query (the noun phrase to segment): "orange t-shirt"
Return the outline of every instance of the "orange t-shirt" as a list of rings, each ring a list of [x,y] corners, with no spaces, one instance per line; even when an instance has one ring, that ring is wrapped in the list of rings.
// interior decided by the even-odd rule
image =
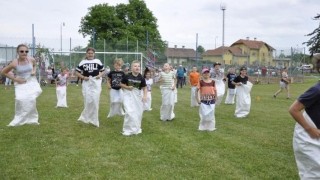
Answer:
[[[189,74],[190,82],[191,86],[197,86],[199,82],[200,78],[200,74],[197,72],[192,72]]]

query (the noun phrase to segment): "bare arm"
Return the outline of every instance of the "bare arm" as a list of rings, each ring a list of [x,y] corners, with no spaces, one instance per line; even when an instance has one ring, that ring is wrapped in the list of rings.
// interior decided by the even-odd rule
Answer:
[[[111,89],[111,80],[108,76],[107,78],[107,88],[110,89]]]
[[[31,73],[32,77],[33,76],[36,74],[36,62],[34,58],[31,58],[33,69]]]
[[[133,86],[127,86],[126,84],[120,83],[121,88],[129,90],[132,90],[133,88]]]
[[[195,96],[197,100],[198,104],[200,104],[199,92],[199,88],[197,88],[195,92]]]
[[[143,96],[142,101],[145,102],[146,102],[147,98],[147,87],[146,86],[142,88],[143,92]]]
[[[320,136],[320,130],[315,127],[310,126],[310,125],[305,119],[303,116],[301,111],[305,108],[303,104],[296,100],[291,106],[289,109],[289,112],[290,114],[296,122],[300,124],[308,133],[312,138],[319,138]]]
[[[13,75],[9,73],[11,71],[16,68],[17,61],[15,60],[13,60],[10,64],[3,68],[3,71],[2,69],[1,74],[14,81],[15,82],[19,83],[20,84],[25,83],[26,81],[26,80],[22,78],[16,77]]]
[[[76,72],[76,76],[77,76],[81,79],[85,80],[89,80],[89,77],[86,77],[82,75],[82,74],[77,71]]]

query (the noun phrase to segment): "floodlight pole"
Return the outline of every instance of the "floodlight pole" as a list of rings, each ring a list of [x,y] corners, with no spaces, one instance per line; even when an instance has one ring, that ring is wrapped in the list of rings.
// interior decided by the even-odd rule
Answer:
[[[223,12],[223,17],[222,32],[222,45],[224,48],[224,40],[225,26],[224,28],[225,24],[225,15],[226,5],[225,4],[221,4],[220,7],[220,8]]]
[[[61,59],[62,57],[62,27],[66,25],[65,24],[63,21],[60,25],[60,45]]]

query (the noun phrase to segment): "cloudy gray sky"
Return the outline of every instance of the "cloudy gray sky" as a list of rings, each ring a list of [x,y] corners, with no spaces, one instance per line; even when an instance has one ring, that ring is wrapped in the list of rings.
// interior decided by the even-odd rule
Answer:
[[[256,38],[269,44],[278,50],[281,49],[290,49],[290,47],[305,47],[301,44],[310,38],[305,36],[319,26],[319,22],[311,19],[320,12],[320,5],[319,0],[269,0],[265,1],[251,0],[225,0],[221,1],[209,0],[145,0],[147,6],[158,20],[159,30],[163,40],[168,41],[171,48],[175,45],[191,48],[195,48],[196,44],[196,34],[198,34],[198,44],[203,46],[206,49],[213,49],[222,45],[222,12],[220,8],[221,3],[226,5],[225,16],[225,45],[230,45],[239,39],[244,39],[249,36],[251,39]],[[119,3],[127,3],[129,0],[89,0],[85,1],[81,0],[68,0],[64,1],[50,0],[43,1],[37,0],[2,0],[0,3],[0,22],[1,26],[0,31],[0,44],[16,45],[22,42],[31,42],[32,28],[33,23],[35,27],[35,35],[37,43],[43,44],[56,50],[60,50],[60,27],[63,22],[66,24],[62,28],[63,49],[68,51],[70,38],[72,39],[72,47],[81,45],[85,47],[87,40],[78,33],[81,17],[85,16],[88,11],[87,8],[100,3],[108,3],[111,5],[115,5]]]

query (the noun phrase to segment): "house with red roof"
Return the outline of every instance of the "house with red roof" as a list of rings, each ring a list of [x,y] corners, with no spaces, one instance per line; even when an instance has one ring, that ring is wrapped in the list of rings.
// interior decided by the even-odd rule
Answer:
[[[167,63],[169,63],[173,65],[173,66],[180,65],[184,65],[188,64],[192,62],[195,62],[196,59],[201,59],[201,57],[196,57],[196,51],[193,49],[185,48],[183,45],[182,48],[178,48],[175,44],[174,48],[170,48],[168,47],[165,52],[165,54],[167,58]]]
[[[203,55],[203,60],[215,62],[219,62],[223,64],[234,65],[252,65],[267,66],[271,66],[275,65],[273,54],[274,48],[268,44],[262,41],[258,41],[255,37],[252,41],[249,38],[245,39],[240,39],[229,46],[231,47],[221,47],[211,50],[207,50]]]

